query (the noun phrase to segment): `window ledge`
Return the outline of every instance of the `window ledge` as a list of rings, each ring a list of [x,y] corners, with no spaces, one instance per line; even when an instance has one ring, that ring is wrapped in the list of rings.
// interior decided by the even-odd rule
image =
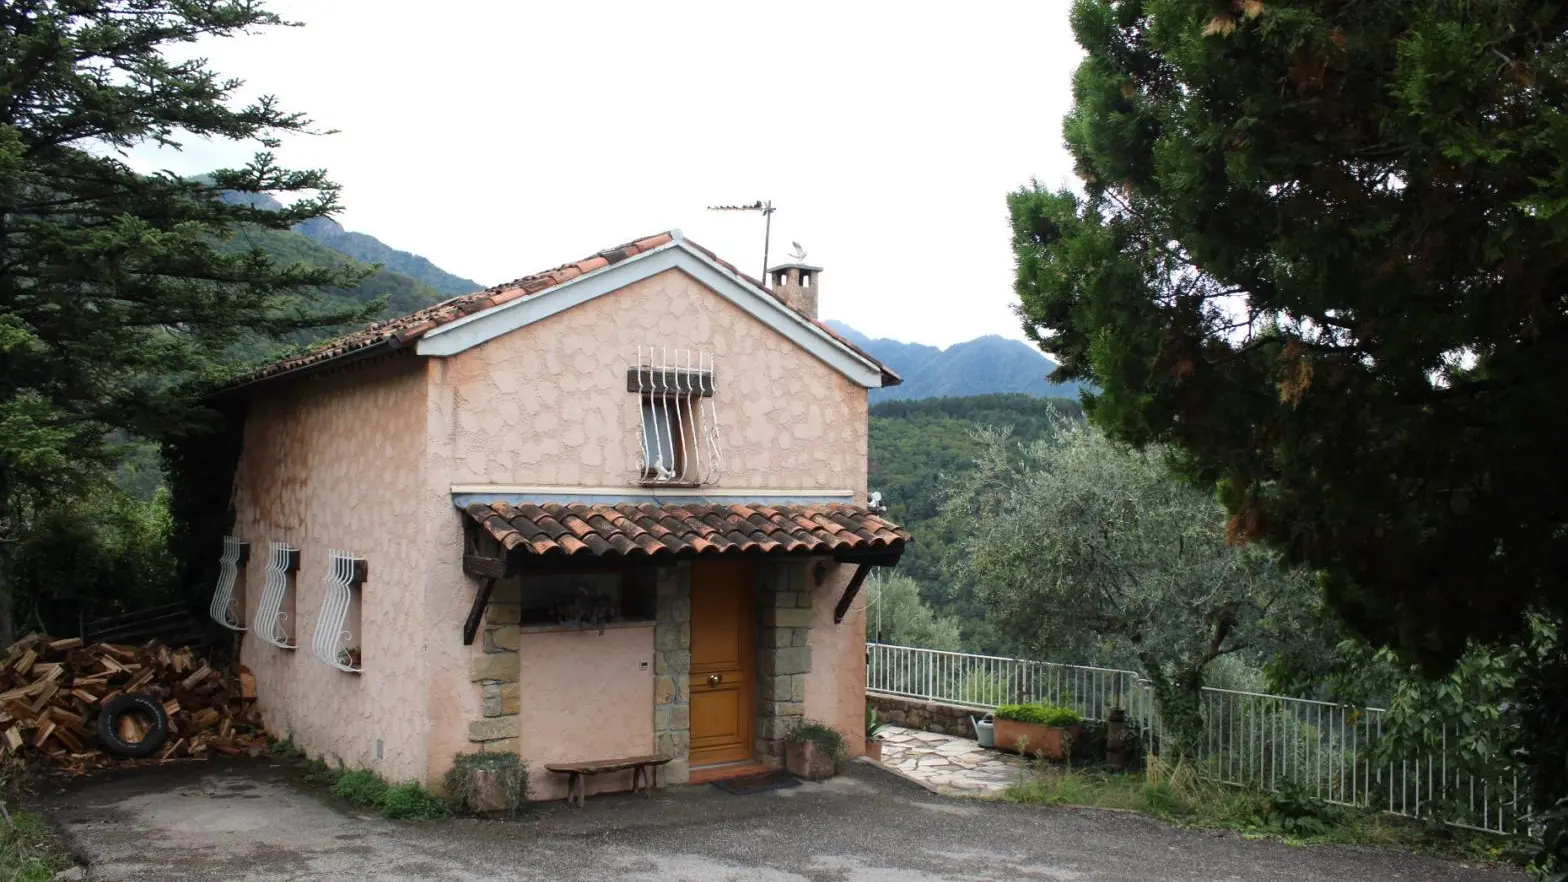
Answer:
[[[526,624],[519,626],[519,633],[525,634],[544,633],[572,633],[635,628],[653,628],[657,623],[652,619],[611,622],[600,625],[574,626],[551,624]]]

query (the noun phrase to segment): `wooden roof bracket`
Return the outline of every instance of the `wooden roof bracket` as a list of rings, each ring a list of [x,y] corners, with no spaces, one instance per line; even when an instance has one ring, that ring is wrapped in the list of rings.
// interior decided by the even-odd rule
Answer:
[[[834,613],[834,624],[840,624],[851,607],[872,567],[877,566],[891,567],[897,564],[902,552],[902,547],[892,551],[882,551],[874,553],[837,556],[835,559],[842,563],[854,563],[858,565],[837,604]]]
[[[463,627],[463,645],[468,646],[473,644],[496,582],[513,574],[512,560],[505,550],[489,536],[482,534],[472,520],[464,518],[464,546],[463,573],[483,580],[476,592],[474,600]]]
[[[473,644],[481,621],[483,617],[496,581],[496,578],[486,578],[477,591],[473,604],[464,624],[463,633],[463,645],[468,646]]]

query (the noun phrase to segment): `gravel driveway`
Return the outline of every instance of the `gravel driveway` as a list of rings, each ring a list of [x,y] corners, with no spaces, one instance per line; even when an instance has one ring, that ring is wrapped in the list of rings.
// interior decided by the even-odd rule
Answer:
[[[43,798],[45,810],[89,866],[88,879],[118,882],[200,880],[450,880],[456,882],[495,880],[834,880],[915,882],[1036,879],[1087,882],[1118,880],[1287,880],[1299,882],[1524,880],[1523,874],[1480,869],[1385,850],[1344,847],[1294,847],[1216,832],[1179,829],[1133,814],[1008,805],[936,796],[859,762],[827,783],[740,797],[702,786],[659,792],[652,801],[632,796],[593,797],[583,811],[551,806],[530,820],[517,823],[466,821],[398,823],[360,815],[323,801],[293,784],[288,770],[267,760],[164,767],[81,781]]]

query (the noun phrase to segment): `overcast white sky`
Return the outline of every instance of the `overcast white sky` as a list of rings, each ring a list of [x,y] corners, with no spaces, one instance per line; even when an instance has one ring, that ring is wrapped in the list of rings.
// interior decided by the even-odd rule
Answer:
[[[247,94],[271,93],[339,134],[291,140],[279,154],[292,167],[325,167],[345,188],[341,223],[485,284],[504,281],[674,226],[754,275],[761,269],[762,221],[757,215],[706,212],[707,204],[774,200],[773,263],[798,239],[824,271],[821,312],[870,334],[943,346],[992,332],[1021,338],[1011,305],[1013,265],[1004,197],[1033,176],[1053,186],[1071,180],[1071,161],[1061,145],[1061,119],[1070,104],[1070,76],[1080,56],[1067,23],[1068,0],[928,4],[851,2],[669,4],[273,0],[269,7],[306,26],[200,46],[218,72],[248,80]],[[181,154],[139,153],[135,164],[192,173],[242,161],[250,151],[196,143]]]

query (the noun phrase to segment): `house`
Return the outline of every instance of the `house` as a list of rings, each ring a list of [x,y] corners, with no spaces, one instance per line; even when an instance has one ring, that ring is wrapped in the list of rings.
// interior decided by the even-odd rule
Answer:
[[[895,564],[909,536],[867,506],[867,391],[900,378],[814,319],[821,269],[796,262],[772,269],[770,289],[674,230],[381,323],[264,368],[219,392],[221,400],[243,412],[242,438],[213,618],[243,633],[241,659],[256,674],[259,705],[268,730],[319,754],[396,779],[436,783],[460,751],[515,752],[530,764],[533,796],[558,799],[566,790],[544,764],[660,753],[673,757],[661,781],[684,783],[692,770],[780,764],[785,733],[805,717],[842,729],[858,753],[864,708],[865,638],[857,592],[870,567]],[[599,782],[600,789],[627,788],[630,775]]]

